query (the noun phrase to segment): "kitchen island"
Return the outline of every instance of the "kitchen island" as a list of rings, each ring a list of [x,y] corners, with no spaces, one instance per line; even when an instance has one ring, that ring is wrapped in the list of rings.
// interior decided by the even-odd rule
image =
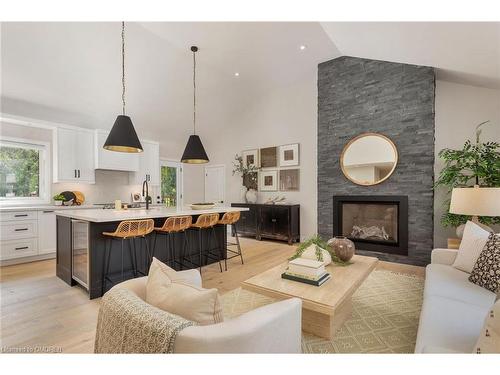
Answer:
[[[207,213],[218,213],[221,217],[225,212],[244,211],[249,209],[237,207],[216,207],[212,209],[200,210],[155,207],[148,209],[110,210],[98,209],[61,210],[56,212],[57,242],[56,275],[68,284],[72,286],[78,283],[85,287],[88,291],[90,299],[99,297],[112,286],[109,282],[102,284],[105,262],[105,253],[107,238],[101,234],[104,232],[113,232],[121,221],[126,220],[153,219],[156,227],[161,227],[166,219],[173,216],[192,216],[194,223],[199,215]],[[144,240],[139,239],[126,241],[124,249],[124,279],[134,278],[132,259],[129,255],[129,245],[136,249],[136,253],[141,260],[137,264],[143,264],[143,272],[147,273],[147,262]],[[112,247],[109,260],[110,273],[117,281],[121,275],[121,253],[119,241],[112,241]],[[213,254],[222,254],[221,259],[226,256],[227,230],[226,225],[216,225],[215,232],[220,249],[214,249]],[[192,256],[194,263],[198,262],[198,233],[193,230],[187,230],[188,244],[185,255]],[[166,251],[166,241],[165,236],[158,236],[154,256],[163,261],[167,261],[169,257]],[[174,236],[174,259],[180,260],[184,240],[182,236]],[[146,237],[151,251],[155,234],[153,233]],[[209,236],[208,231],[202,231],[204,245],[208,244]],[[204,265],[219,261],[215,258],[202,259]],[[184,262],[185,268],[193,268],[188,263]]]

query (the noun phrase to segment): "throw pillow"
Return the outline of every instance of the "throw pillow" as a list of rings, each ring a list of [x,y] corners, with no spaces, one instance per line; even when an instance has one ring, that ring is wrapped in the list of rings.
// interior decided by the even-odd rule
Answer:
[[[483,287],[495,293],[497,293],[500,287],[500,234],[491,234],[472,271],[468,281]]]
[[[481,354],[482,353],[500,353],[500,301],[497,301],[490,311],[485,321],[485,324],[482,330],[474,349],[473,353]]]
[[[223,321],[222,307],[220,301],[217,289],[205,289],[194,286],[181,281],[175,270],[154,258],[148,275],[148,279],[146,285],[146,302],[158,308],[173,314],[178,315],[186,319],[196,322],[201,325],[207,325],[219,323]]]
[[[457,256],[453,265],[457,269],[470,273],[476,262],[488,239],[490,232],[487,231],[471,221],[467,221],[464,232]]]

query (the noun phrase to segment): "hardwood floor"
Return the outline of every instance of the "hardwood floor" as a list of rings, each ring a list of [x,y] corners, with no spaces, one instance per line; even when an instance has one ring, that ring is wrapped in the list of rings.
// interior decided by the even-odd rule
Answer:
[[[78,286],[70,287],[55,276],[55,260],[46,260],[31,263],[2,267],[0,271],[0,294],[1,300],[0,323],[0,347],[2,351],[10,351],[14,348],[30,348],[43,349],[50,352],[85,353],[93,352],[95,329],[100,299],[89,300],[86,292]],[[219,273],[218,263],[204,268],[202,274],[204,288],[216,288],[223,294],[238,287],[241,282],[284,261],[294,253],[295,247],[280,242],[260,241],[241,238],[245,263],[243,266],[238,257],[228,261],[228,272]],[[393,263],[379,262],[378,268],[424,277],[424,268]]]

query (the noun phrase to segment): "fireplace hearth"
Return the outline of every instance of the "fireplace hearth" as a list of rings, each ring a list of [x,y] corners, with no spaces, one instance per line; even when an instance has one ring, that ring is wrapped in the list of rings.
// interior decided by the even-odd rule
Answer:
[[[335,236],[345,236],[354,242],[357,249],[393,254],[408,255],[408,196],[382,196],[333,196],[333,228]]]

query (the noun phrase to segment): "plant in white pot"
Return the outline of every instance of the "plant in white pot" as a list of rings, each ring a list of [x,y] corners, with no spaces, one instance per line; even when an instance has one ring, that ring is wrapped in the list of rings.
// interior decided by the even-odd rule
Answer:
[[[233,169],[232,173],[233,175],[237,174],[241,175],[242,179],[241,195],[241,199],[246,201],[248,203],[257,203],[257,174],[260,168],[252,164],[250,165],[245,165],[243,162],[243,158],[236,153],[233,163]]]
[[[63,202],[67,199],[61,194],[57,194],[53,196],[54,204],[57,206],[62,206]]]

